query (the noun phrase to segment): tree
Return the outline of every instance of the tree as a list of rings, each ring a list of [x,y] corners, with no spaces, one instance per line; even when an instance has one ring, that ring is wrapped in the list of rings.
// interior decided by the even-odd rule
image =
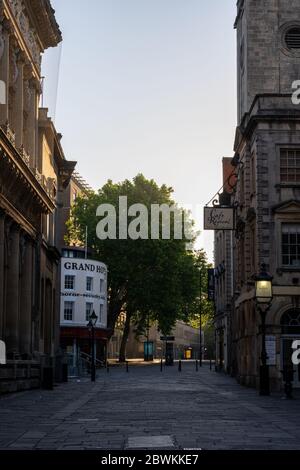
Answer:
[[[204,330],[209,332],[213,325],[214,317],[214,307],[213,302],[209,301],[207,297],[208,289],[208,269],[212,268],[212,265],[208,263],[206,254],[203,250],[199,250],[194,252],[194,262],[196,267],[198,279],[198,293],[191,307],[187,320],[189,324],[195,328],[200,328],[200,300],[201,302],[201,324]],[[201,298],[200,295],[200,289],[201,291]]]
[[[159,218],[159,238],[119,239],[125,229],[118,225],[125,218],[119,206],[119,198],[126,196],[128,200],[128,208],[134,204],[143,204],[148,210],[148,226],[151,227],[150,213],[153,204],[175,206],[172,196],[173,190],[165,185],[159,186],[152,180],[148,180],[142,175],[137,175],[132,181],[126,180],[120,183],[114,183],[110,180],[97,192],[92,192],[86,196],[77,199],[74,205],[69,223],[69,240],[76,238],[84,242],[87,227],[89,246],[93,251],[95,258],[107,264],[109,268],[108,285],[108,327],[112,336],[115,324],[122,309],[126,312],[128,320],[125,325],[120,359],[125,359],[125,347],[130,328],[130,322],[132,318],[139,329],[143,329],[148,321],[156,321],[160,330],[165,334],[169,333],[178,318],[185,318],[190,305],[194,302],[197,295],[197,279],[196,275],[197,267],[194,262],[194,256],[186,249],[187,238],[176,239],[175,228],[175,214],[171,214],[171,227],[169,239],[162,239],[162,233],[166,227],[163,223],[163,217]],[[99,219],[96,215],[98,206],[108,203],[115,208],[116,216],[116,239],[99,239],[96,230]],[[130,229],[136,218],[132,216],[127,219],[126,231]],[[191,231],[194,224],[187,213],[185,214]],[[136,223],[136,230],[142,232],[141,224]]]

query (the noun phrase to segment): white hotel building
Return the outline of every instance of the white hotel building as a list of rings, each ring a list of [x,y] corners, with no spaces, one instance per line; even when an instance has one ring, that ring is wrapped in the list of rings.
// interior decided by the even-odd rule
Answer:
[[[60,341],[62,349],[67,353],[70,359],[70,364],[76,369],[82,359],[91,353],[91,341],[89,328],[87,326],[91,314],[94,311],[98,318],[95,330],[95,339],[96,357],[100,360],[104,360],[106,356],[107,328],[107,266],[103,263],[89,259],[85,259],[85,254],[84,249],[76,247],[69,247],[62,250],[61,267],[60,333]]]

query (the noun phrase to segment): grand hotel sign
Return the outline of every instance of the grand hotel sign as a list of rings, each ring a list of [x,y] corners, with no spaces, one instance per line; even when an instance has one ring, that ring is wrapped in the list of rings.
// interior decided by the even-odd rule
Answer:
[[[204,207],[204,230],[234,230],[235,226],[235,222],[234,209],[233,207],[228,207],[217,206],[213,207]]]

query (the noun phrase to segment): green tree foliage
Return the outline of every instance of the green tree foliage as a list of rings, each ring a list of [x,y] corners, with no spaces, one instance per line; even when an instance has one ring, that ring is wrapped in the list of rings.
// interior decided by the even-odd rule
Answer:
[[[202,324],[203,328],[209,327],[213,325],[214,313],[214,304],[207,299],[208,289],[208,269],[213,267],[208,263],[206,254],[203,250],[199,250],[194,252],[194,263],[197,269],[196,273],[198,277],[198,286],[197,295],[195,299],[190,308],[189,315],[187,320],[190,325],[196,328],[200,328],[200,300],[201,302],[201,312]],[[201,293],[201,299],[200,296],[200,291]]]
[[[177,319],[184,319],[188,318],[189,311],[194,309],[199,291],[197,257],[191,252],[186,249],[186,239],[176,240],[172,230],[170,239],[153,239],[123,240],[99,239],[96,234],[96,227],[100,219],[96,215],[97,207],[102,204],[111,204],[116,208],[117,216],[117,230],[120,215],[118,209],[120,196],[128,196],[128,206],[136,203],[143,204],[149,209],[149,218],[151,204],[174,204],[172,197],[173,190],[165,185],[159,186],[152,180],[148,180],[142,175],[137,175],[132,181],[126,180],[120,183],[109,181],[98,191],[76,200],[69,223],[69,240],[79,239],[84,243],[86,227],[88,232],[88,245],[92,249],[95,258],[107,264],[109,269],[108,282],[109,307],[108,312],[108,326],[112,335],[118,317],[122,309],[135,322],[137,331],[144,331],[148,321],[157,323],[160,330],[166,335],[170,332]],[[193,228],[193,223],[189,217],[189,226]],[[128,224],[133,220],[128,216]]]

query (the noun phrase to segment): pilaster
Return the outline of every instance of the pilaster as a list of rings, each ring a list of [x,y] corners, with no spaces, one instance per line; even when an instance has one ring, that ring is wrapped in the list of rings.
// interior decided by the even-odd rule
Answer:
[[[7,345],[7,353],[18,353],[19,341],[19,282],[20,260],[20,237],[19,226],[13,223],[10,228],[9,241],[9,252],[7,276],[6,297],[6,319],[5,338]]]
[[[22,245],[22,259],[20,291],[21,291],[20,302],[20,353],[30,355],[31,351],[31,341],[32,319],[32,307],[33,291],[32,287],[33,271],[33,246],[31,240],[25,236],[22,240],[21,247]]]
[[[9,79],[9,51],[10,47],[9,42],[10,42],[11,26],[8,20],[2,19],[0,26],[0,80],[4,81],[5,87],[5,104],[0,104],[0,126],[6,124],[8,121],[9,116],[8,105]]]
[[[4,336],[4,239],[5,235],[4,233],[5,215],[4,211],[0,208],[0,338],[1,340]]]

